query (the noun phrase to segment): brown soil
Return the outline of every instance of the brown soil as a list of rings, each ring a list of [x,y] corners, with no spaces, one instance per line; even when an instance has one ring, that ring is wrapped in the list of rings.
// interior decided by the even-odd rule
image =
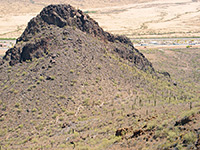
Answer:
[[[151,64],[144,55],[134,48],[131,42],[127,37],[114,35],[105,31],[91,18],[87,14],[68,5],[50,5],[42,10],[40,14],[29,22],[27,27],[23,33],[17,40],[17,44],[6,52],[4,59],[0,61],[0,149],[156,149],[189,148],[194,149],[199,147],[198,141],[199,129],[199,107],[200,89],[198,85],[191,83],[176,81],[160,66],[159,72],[155,71]],[[175,126],[176,122],[182,120],[185,116],[190,118],[190,121],[183,125]],[[116,131],[120,129],[124,129],[120,136],[116,136]],[[182,57],[189,56],[185,53]],[[197,56],[192,58],[198,59],[198,54]],[[192,69],[196,66],[190,66]],[[196,64],[192,60],[192,64]]]

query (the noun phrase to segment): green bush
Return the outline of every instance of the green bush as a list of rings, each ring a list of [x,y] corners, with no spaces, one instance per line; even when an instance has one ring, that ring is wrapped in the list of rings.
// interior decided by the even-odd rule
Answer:
[[[36,112],[37,110],[38,109],[34,108],[33,107],[32,112]]]
[[[72,69],[71,68],[70,73],[74,73],[74,70]]]
[[[40,81],[43,81],[44,79],[43,75],[42,77],[41,75],[39,78]]]
[[[55,118],[59,115],[56,113],[52,115],[52,118],[55,119],[57,119]]]
[[[192,132],[190,132],[188,133],[183,136],[183,141],[184,139],[186,143],[189,144],[195,143],[195,142],[197,138],[196,135]]]

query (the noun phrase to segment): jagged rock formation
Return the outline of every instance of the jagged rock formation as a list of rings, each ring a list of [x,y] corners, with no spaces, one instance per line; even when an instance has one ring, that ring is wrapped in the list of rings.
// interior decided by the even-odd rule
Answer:
[[[84,14],[81,10],[77,10],[71,6],[62,4],[64,5],[51,5],[43,9],[40,14],[29,22],[27,27],[21,36],[17,40],[17,44],[12,48],[7,51],[5,57],[4,55],[4,60],[9,60],[10,65],[14,65],[20,62],[26,61],[27,60],[31,60],[36,57],[37,58],[41,57],[51,51],[50,45],[52,44],[52,39],[56,38],[59,39],[60,46],[64,44],[67,39],[62,36],[67,36],[68,32],[67,31],[67,27],[71,27],[74,29],[76,28],[88,35],[95,37],[104,42],[108,45],[110,51],[115,52],[119,54],[121,58],[129,60],[131,62],[140,69],[145,70],[153,71],[152,65],[138,50],[134,48],[131,42],[127,37],[123,36],[116,36],[104,31],[98,24],[98,23],[91,18],[86,14]]]

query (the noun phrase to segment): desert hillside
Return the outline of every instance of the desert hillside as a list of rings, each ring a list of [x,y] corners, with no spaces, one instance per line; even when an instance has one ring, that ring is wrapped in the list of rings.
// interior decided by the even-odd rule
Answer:
[[[27,0],[21,1],[7,0],[5,1],[1,0],[0,13],[0,38],[16,38],[21,35],[27,24],[30,19],[41,11],[43,7],[47,6],[49,4],[67,3],[71,4],[77,8],[82,9],[89,14],[107,31],[111,32],[115,34],[123,34],[133,38],[138,37],[187,37],[200,36],[199,27],[200,23],[199,19],[200,15],[200,2],[197,0],[140,0],[123,0],[116,1],[110,0],[102,1],[100,4],[98,1],[90,0],[81,1],[75,0],[64,1],[64,0],[49,1],[45,0]]]
[[[194,81],[189,82],[182,75],[180,81],[173,77],[179,74],[183,65],[184,67],[188,59],[184,59],[178,63],[175,62],[179,59],[191,57],[186,51],[183,56],[176,52],[176,58],[167,55],[163,52],[158,51],[145,51],[145,55],[143,54],[134,47],[130,39],[125,36],[117,35],[108,32],[101,28],[97,22],[86,13],[69,5],[60,4],[58,5],[50,5],[42,9],[42,11],[29,21],[27,26],[21,35],[17,39],[15,45],[7,51],[0,63],[0,149],[78,149],[100,149],[136,149],[140,150],[147,149],[152,150],[159,149],[199,149],[200,145],[200,105],[199,101],[200,97],[200,88],[198,82],[196,84],[192,83],[200,78],[195,75]],[[161,60],[169,56],[173,62],[169,65],[176,64],[178,68],[178,72],[170,74],[163,69],[165,68],[169,71],[177,71],[170,68],[165,61],[163,66],[153,60],[156,70],[147,58],[151,54],[160,56]],[[192,57],[191,63],[188,67],[192,70],[199,67],[198,57]],[[186,75],[193,76],[193,72]],[[194,53],[196,56],[200,53]],[[197,69],[194,73],[198,73]]]

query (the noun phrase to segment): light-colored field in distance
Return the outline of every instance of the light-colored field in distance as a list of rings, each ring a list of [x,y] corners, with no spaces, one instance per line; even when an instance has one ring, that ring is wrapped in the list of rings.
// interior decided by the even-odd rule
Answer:
[[[129,4],[129,5],[113,7],[109,8],[109,7],[102,9],[92,9],[98,12],[90,15],[98,21],[103,28],[113,33],[129,35],[127,36],[132,37],[164,37],[185,37],[200,36],[200,1],[195,2],[191,0],[158,0],[156,1],[138,4]]]
[[[0,0],[0,38],[15,38],[19,37],[24,30],[27,25],[28,21],[35,16],[46,6],[50,4],[60,4],[65,3],[70,4],[75,7],[81,9],[88,11],[86,10],[93,8],[102,8],[106,6],[114,6],[127,5],[133,3],[139,3],[149,1],[147,0],[116,0],[118,1],[112,0],[106,0],[99,2],[100,1],[90,0],[67,0],[69,1],[63,0]]]
[[[83,11],[88,11],[90,16],[96,20],[105,30],[111,32],[115,34],[123,34],[128,36],[132,38],[143,37],[187,37],[200,36],[200,1],[196,0],[130,0],[120,0],[116,1],[112,0],[106,0],[99,3],[98,1],[90,0],[69,0],[67,2],[76,7],[85,10]],[[35,16],[41,11],[43,7],[53,3],[67,3],[63,0],[25,0],[21,1],[17,0],[0,0],[0,37],[8,38],[13,37],[19,37],[25,28],[28,22],[31,18]]]

